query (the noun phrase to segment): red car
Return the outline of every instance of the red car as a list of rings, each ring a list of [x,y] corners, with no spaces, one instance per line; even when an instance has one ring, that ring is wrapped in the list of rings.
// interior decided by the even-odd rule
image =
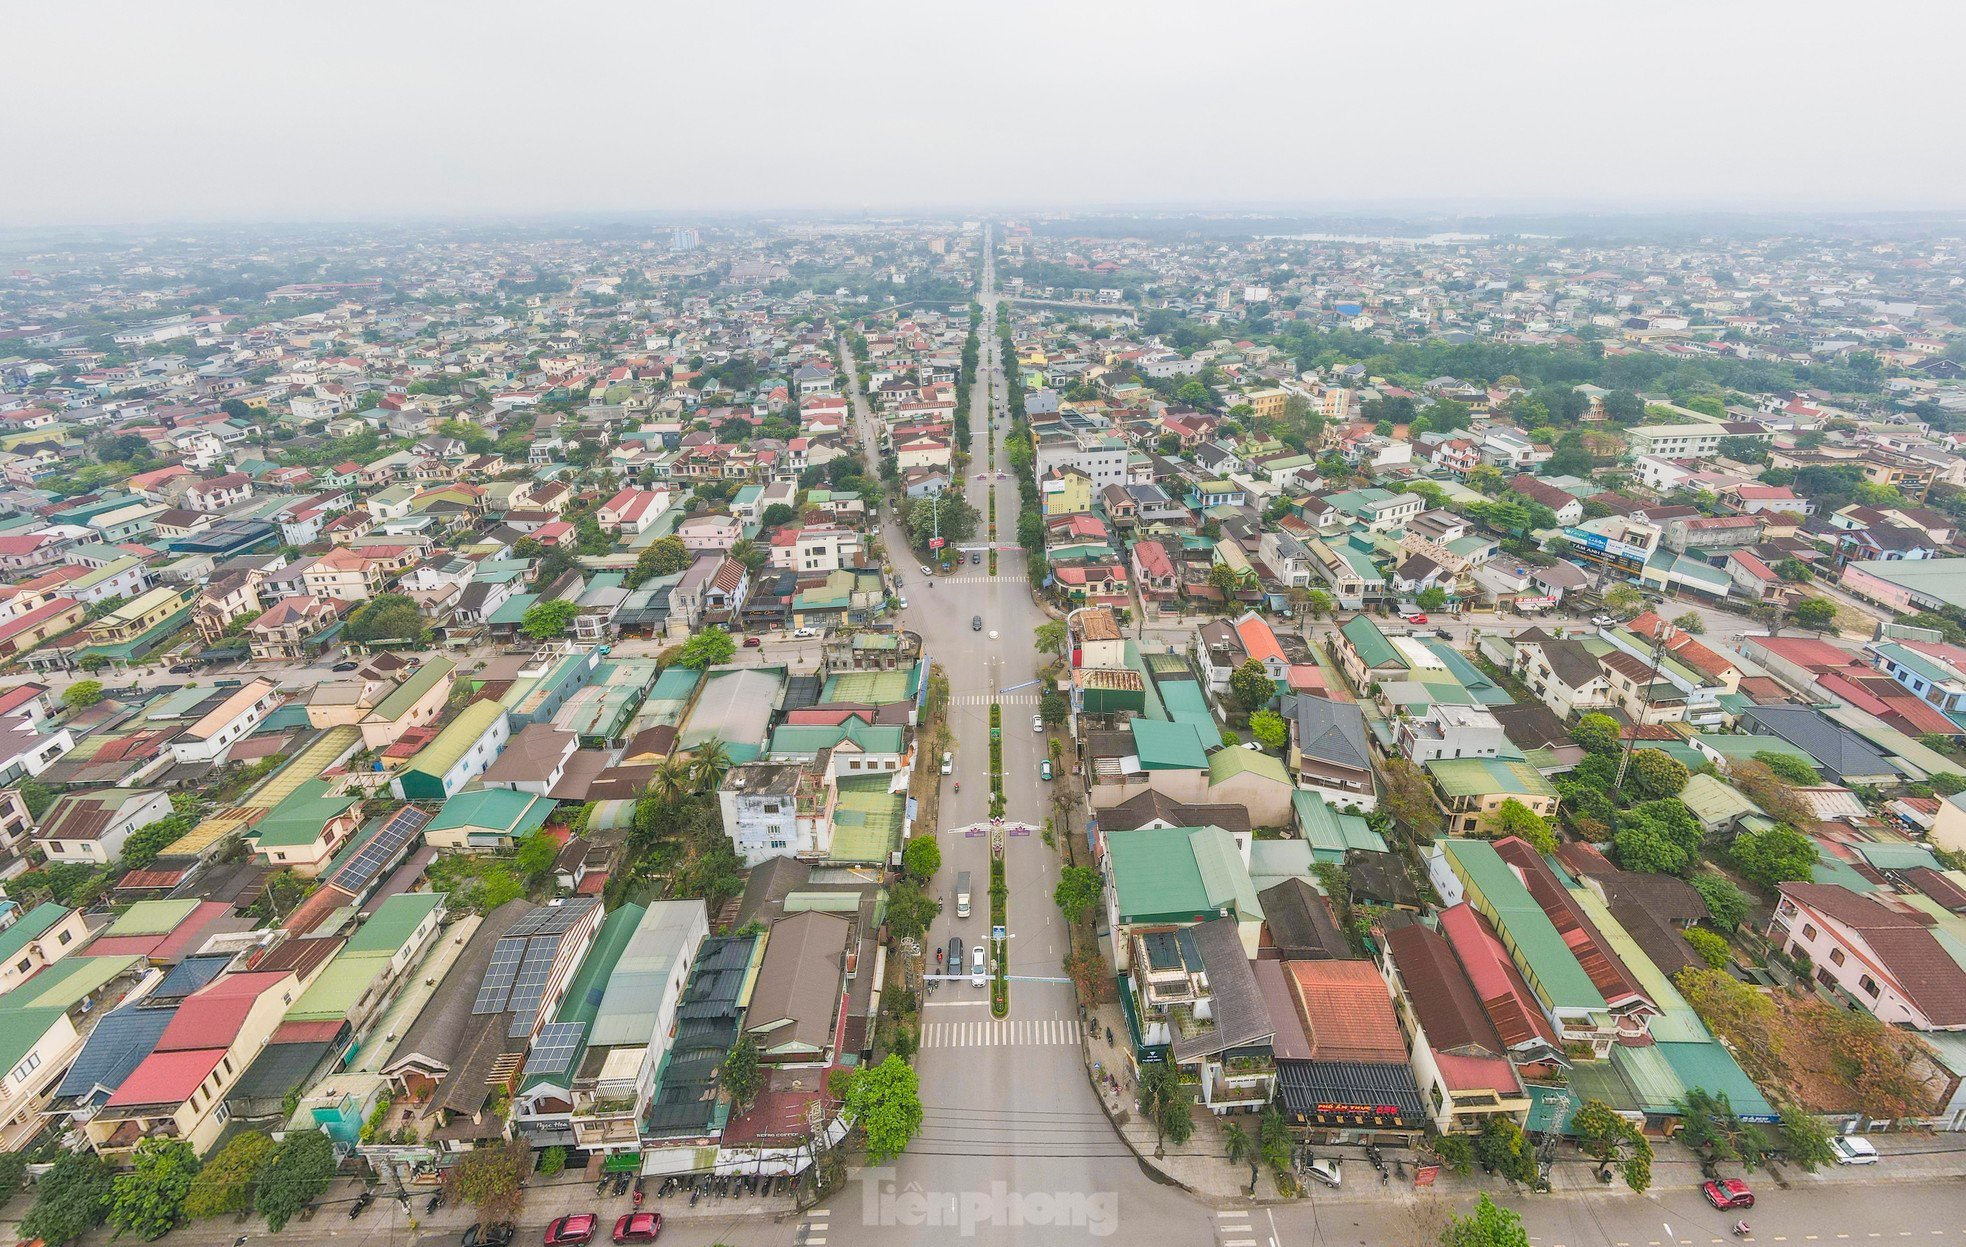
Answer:
[[[1427,615],[1422,613],[1417,613],[1404,616],[1405,622],[1416,625],[1423,625],[1428,623],[1429,619]]]
[[[588,1242],[592,1237],[597,1227],[597,1218],[594,1213],[570,1215],[555,1219],[545,1228],[544,1247],[570,1247]]]
[[[612,1234],[613,1242],[617,1244],[653,1242],[659,1234],[662,1223],[661,1214],[652,1212],[640,1212],[622,1215],[616,1222]]]
[[[1708,1202],[1716,1209],[1724,1210],[1752,1208],[1755,1202],[1754,1195],[1745,1183],[1737,1179],[1728,1178],[1706,1181],[1701,1189]]]
[[[746,648],[756,648],[761,646],[762,642],[760,637],[753,635],[745,638],[743,645]]]

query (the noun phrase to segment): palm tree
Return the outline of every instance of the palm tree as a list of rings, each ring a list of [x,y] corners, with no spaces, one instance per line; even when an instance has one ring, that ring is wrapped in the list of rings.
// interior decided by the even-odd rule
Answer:
[[[713,737],[704,741],[691,754],[690,773],[697,793],[714,791],[732,767],[732,760],[728,750],[720,739]]]
[[[1229,1124],[1224,1131],[1225,1154],[1231,1164],[1241,1164],[1250,1161],[1256,1150],[1255,1142],[1244,1128],[1238,1124]]]
[[[673,752],[662,759],[652,774],[647,787],[647,794],[665,805],[673,805],[689,792],[692,779],[690,762],[682,753]]]

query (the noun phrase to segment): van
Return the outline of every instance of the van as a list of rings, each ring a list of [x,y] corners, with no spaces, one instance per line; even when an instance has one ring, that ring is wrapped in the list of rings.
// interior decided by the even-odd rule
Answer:
[[[957,874],[955,903],[957,918],[966,918],[970,916],[971,899],[971,874],[967,870]]]

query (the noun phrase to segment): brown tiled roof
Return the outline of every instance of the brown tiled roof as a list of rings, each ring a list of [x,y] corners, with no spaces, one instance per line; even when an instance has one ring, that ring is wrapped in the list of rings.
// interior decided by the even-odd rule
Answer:
[[[1782,893],[1856,933],[1874,954],[1874,963],[1895,982],[1896,988],[1938,1027],[1966,1025],[1966,972],[1919,919],[1835,884],[1782,883]]]
[[[1417,1019],[1434,1050],[1474,1056],[1500,1056],[1504,1051],[1501,1041],[1447,941],[1433,931],[1416,923],[1397,928],[1387,935],[1389,949]]]
[[[1322,1061],[1404,1062],[1408,1058],[1386,983],[1370,962],[1333,960],[1285,962],[1304,1025],[1311,1042],[1311,1059]]]

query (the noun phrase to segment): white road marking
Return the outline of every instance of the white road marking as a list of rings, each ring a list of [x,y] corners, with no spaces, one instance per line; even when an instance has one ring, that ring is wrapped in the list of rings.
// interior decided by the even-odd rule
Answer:
[[[994,1046],[1077,1046],[1081,1040],[1082,1024],[1076,1019],[1009,1019],[971,1022],[926,1022],[922,1029],[921,1044],[922,1048],[952,1048]],[[982,1004],[988,1001],[945,1002]]]

